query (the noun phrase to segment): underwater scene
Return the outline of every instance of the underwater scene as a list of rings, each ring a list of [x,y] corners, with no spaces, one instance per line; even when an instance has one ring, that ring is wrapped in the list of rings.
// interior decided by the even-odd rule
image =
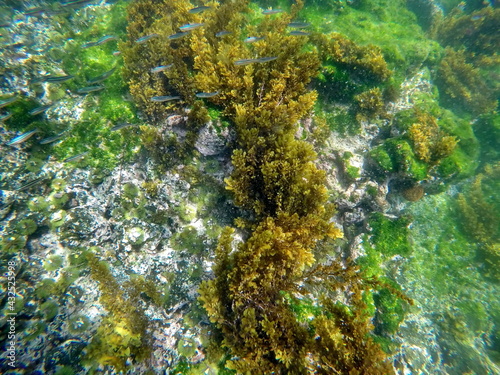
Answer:
[[[165,374],[500,375],[500,1],[490,0],[0,0],[0,374]]]

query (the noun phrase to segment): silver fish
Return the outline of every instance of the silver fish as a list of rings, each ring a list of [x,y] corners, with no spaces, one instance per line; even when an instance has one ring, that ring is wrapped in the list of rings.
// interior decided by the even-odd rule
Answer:
[[[166,65],[162,65],[151,69],[151,73],[158,73],[166,70],[171,68],[175,64],[170,64]]]
[[[216,91],[214,92],[207,93],[205,92],[196,93],[195,96],[199,98],[210,98],[219,94],[219,91]]]
[[[246,43],[253,43],[261,40],[265,38],[263,37],[247,37],[247,38],[243,40]]]
[[[0,122],[3,122],[7,120],[12,117],[13,114],[11,113],[5,113],[5,114],[0,116]]]
[[[66,75],[64,76],[50,76],[42,77],[42,80],[46,82],[57,83],[64,82],[70,79],[74,78],[74,76],[72,75]]]
[[[180,99],[180,96],[155,96],[150,99],[150,100],[154,102],[164,102],[173,100],[177,100]]]
[[[46,8],[38,7],[36,8],[32,8],[25,11],[24,14],[26,16],[39,16],[48,11],[50,9]]]
[[[91,47],[96,46],[96,42],[88,42],[81,45],[82,50],[83,49],[86,49]]]
[[[195,29],[204,26],[204,23],[194,23],[190,24],[186,24],[179,27],[180,30],[185,32],[186,31],[194,30]]]
[[[20,98],[16,96],[2,101],[0,101],[0,108],[2,108],[17,101]]]
[[[28,189],[39,184],[48,178],[44,176],[42,176],[28,182],[22,185],[16,190],[19,191],[23,191]]]
[[[262,14],[266,15],[270,15],[282,13],[284,11],[281,9],[269,9],[262,11]]]
[[[141,44],[146,42],[154,38],[159,37],[159,34],[155,33],[151,33],[153,34],[146,35],[139,38],[135,41],[136,43]]]
[[[294,30],[289,33],[289,34],[293,36],[306,36],[310,35],[310,33],[305,31],[298,30]]]
[[[39,144],[48,144],[56,141],[64,137],[66,134],[67,133],[63,132],[62,133],[52,136],[45,138],[39,141]]]
[[[218,37],[222,37],[226,35],[232,34],[232,32],[224,30],[221,31],[216,33],[215,36]]]
[[[471,20],[475,21],[480,20],[486,17],[486,15],[484,14],[478,14],[471,16]]]
[[[258,62],[263,63],[276,60],[277,59],[279,58],[277,56],[274,56],[270,57],[262,57],[258,59],[257,58]]]
[[[241,66],[260,62],[259,59],[242,59],[234,62],[235,65]]]
[[[188,13],[193,14],[197,14],[205,11],[212,8],[209,6],[198,6],[200,7],[196,7],[189,10]]]
[[[96,86],[92,86],[84,87],[75,91],[78,94],[87,94],[93,92],[99,91],[104,89],[105,87],[101,85],[94,85]]]
[[[29,114],[33,116],[37,115],[45,111],[50,108],[53,104],[53,103],[51,104],[43,105],[39,107],[33,109],[29,111]]]
[[[121,55],[121,51],[115,51],[111,54],[113,54],[113,56],[117,56]]]
[[[117,38],[117,37],[112,35],[108,35],[101,38],[95,42],[95,45],[101,45],[107,42],[112,40],[116,40]]]
[[[135,126],[135,124],[134,124],[123,122],[117,124],[110,129],[110,131],[117,131],[130,126]]]
[[[96,84],[101,82],[105,80],[111,76],[114,72],[116,69],[116,67],[113,67],[112,69],[106,72],[99,76],[94,78],[87,81],[90,84]]]
[[[36,127],[35,129],[28,132],[22,134],[14,138],[7,143],[6,144],[6,145],[10,146],[19,144],[24,142],[34,135],[36,133],[39,131]]]
[[[180,32],[173,34],[169,36],[168,37],[169,40],[173,40],[181,38],[189,34],[189,31],[184,31],[186,32]]]
[[[75,1],[63,2],[65,3],[60,3],[60,6],[64,8],[65,7],[72,7],[83,6],[96,0],[73,0]]]
[[[109,36],[105,36],[94,42],[90,42],[86,43],[81,46],[82,49],[89,48],[89,47],[101,45],[109,41],[118,39],[116,38],[118,37],[111,35],[107,35]]]
[[[64,159],[63,162],[64,163],[72,162],[81,160],[82,159],[90,152],[88,151],[86,151],[84,152],[71,157]]]
[[[305,28],[310,26],[311,24],[307,22],[302,22],[296,21],[298,22],[292,22],[287,25],[288,27],[295,28]]]

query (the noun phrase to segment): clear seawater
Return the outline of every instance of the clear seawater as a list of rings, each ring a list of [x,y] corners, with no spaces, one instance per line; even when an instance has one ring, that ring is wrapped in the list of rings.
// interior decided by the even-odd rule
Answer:
[[[214,253],[222,227],[234,225],[235,217],[252,218],[235,203],[224,182],[231,172],[231,154],[235,147],[235,127],[216,104],[208,104],[212,125],[200,128],[195,146],[188,152],[172,140],[184,139],[185,105],[171,105],[161,118],[150,115],[131,93],[125,67],[129,60],[120,53],[127,40],[127,8],[131,0],[96,0],[85,2],[0,0],[0,326],[0,374],[50,374],[119,373],[121,360],[129,374],[161,374],[230,373],[207,359],[206,351],[214,328],[196,295],[201,281],[213,278]],[[361,265],[372,264],[381,279],[388,280],[414,302],[411,306],[393,298],[388,302],[375,292],[372,335],[383,347],[396,374],[500,375],[500,120],[498,104],[500,89],[500,9],[498,1],[414,0],[307,0],[296,21],[311,23],[300,30],[306,33],[341,34],[359,46],[376,45],[392,73],[391,78],[375,84],[356,72],[356,64],[340,59],[325,61],[309,86],[319,94],[313,113],[297,125],[296,137],[312,143],[318,155],[316,165],[325,170],[330,202],[338,206],[333,222],[346,233],[329,256],[351,257]],[[436,147],[432,161],[418,159],[418,141],[411,136],[411,115],[423,121],[425,112],[437,123],[426,140],[434,146],[447,137],[454,137],[454,153],[441,157]],[[381,110],[364,112],[359,94],[378,87],[383,94]],[[260,15],[266,9],[290,10],[291,1],[252,1],[250,11]],[[314,118],[326,119],[325,142],[314,142]],[[374,150],[388,152],[393,170],[381,168]],[[98,340],[114,346],[115,358],[100,356]],[[403,144],[412,149],[412,163],[395,158]],[[134,334],[134,328],[116,321],[118,316],[141,327],[148,339]],[[121,303],[124,314],[109,312]],[[193,1],[186,9],[206,4]],[[144,359],[140,345],[148,345]]]

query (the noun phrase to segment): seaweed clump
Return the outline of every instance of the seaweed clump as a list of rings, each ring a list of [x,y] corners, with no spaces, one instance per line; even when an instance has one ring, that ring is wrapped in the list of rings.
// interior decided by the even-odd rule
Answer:
[[[245,219],[239,217],[235,223],[244,231],[246,241],[234,244],[234,228],[224,228],[215,253],[214,279],[202,282],[199,297],[210,318],[222,333],[222,344],[230,357],[225,366],[240,373],[302,373],[309,371],[320,373],[352,373],[389,374],[393,371],[383,352],[369,335],[372,328],[362,293],[375,287],[373,280],[366,280],[354,265],[343,266],[340,261],[317,265],[314,255],[316,245],[322,241],[342,238],[342,233],[330,220],[335,208],[327,202],[326,175],[315,166],[316,154],[310,144],[295,138],[297,122],[312,110],[318,94],[308,89],[308,84],[318,74],[322,59],[319,52],[325,43],[331,47],[331,53],[369,80],[383,81],[389,74],[380,55],[339,37],[296,37],[286,32],[287,25],[296,18],[304,2],[299,1],[292,5],[289,12],[269,17],[250,11],[249,2],[244,0],[209,3],[212,8],[201,14],[189,14],[191,4],[180,0],[161,2],[138,0],[130,6],[129,42],[124,45],[124,57],[132,94],[147,114],[159,119],[169,110],[181,107],[151,102],[151,97],[159,95],[177,95],[195,112],[215,107],[234,124],[237,134],[236,147],[232,159],[234,169],[226,183],[237,205],[246,210]],[[319,307],[307,309],[316,313],[304,322],[303,314],[293,307],[308,305],[299,302],[312,293]],[[165,41],[166,35],[175,35],[177,28],[186,23],[203,23],[203,27]],[[155,66],[172,63],[171,67],[160,75],[150,72]],[[134,43],[137,39],[154,33],[160,35],[145,43]],[[218,93],[201,101],[194,93]],[[347,303],[331,302],[344,293]],[[261,38],[252,43],[244,42],[249,35]],[[222,30],[229,31],[223,36],[215,36]],[[187,124],[187,129],[192,131],[197,128]]]
[[[139,362],[147,358],[150,352],[150,347],[147,342],[146,330],[147,326],[147,319],[142,310],[137,307],[138,301],[137,295],[127,298],[125,292],[113,276],[106,263],[99,261],[95,255],[89,252],[87,256],[92,276],[98,282],[101,293],[100,302],[109,313],[103,320],[87,349],[87,359],[91,365],[97,364],[106,366],[112,366],[119,371],[125,371],[127,367],[127,362],[129,358]]]
[[[420,105],[408,110],[402,111],[393,118],[393,125],[401,135],[384,140],[382,144],[369,151],[370,161],[377,178],[386,178],[389,174],[398,177],[396,185],[400,185],[401,192],[406,196],[405,190],[412,188],[407,193],[409,200],[418,200],[423,194],[423,189],[415,184],[431,177],[447,178],[453,176],[465,175],[471,168],[469,167],[471,158],[475,156],[477,147],[473,139],[469,139],[472,134],[469,123],[459,121],[438,107]]]
[[[484,260],[485,270],[485,274],[494,280],[498,280],[500,273],[499,269],[500,261],[500,250],[498,244],[500,240],[500,218],[498,214],[499,207],[498,200],[491,199],[499,188],[499,184],[500,166],[498,164],[491,166],[486,166],[484,173],[478,175],[465,192],[458,195],[458,203],[459,213],[462,219],[462,224],[467,234],[480,245],[480,258]]]
[[[500,9],[491,7],[486,7],[467,14],[457,9],[449,14],[440,24],[437,29],[437,37],[441,44],[459,49],[464,47],[469,51],[481,55],[492,55],[498,52],[498,46],[500,43],[500,36],[498,32],[498,26],[500,23]]]
[[[466,108],[472,113],[476,115],[492,111],[496,108],[497,102],[494,90],[486,84],[480,70],[467,61],[464,51],[455,51],[448,47],[438,69],[437,83],[442,89],[445,98],[450,104],[455,103]]]
[[[475,116],[496,110],[498,103],[498,96],[497,73],[500,62],[497,52],[500,39],[497,29],[500,21],[500,8],[486,7],[468,14],[457,9],[441,21],[436,27],[436,37],[441,44],[446,47],[445,54],[438,68],[437,83],[449,105],[457,102]]]
[[[440,160],[449,156],[453,151],[457,143],[457,139],[453,136],[446,135],[439,127],[435,118],[427,113],[419,113],[416,118],[416,122],[412,124],[408,131],[408,135],[413,144],[413,148],[416,155],[419,159],[432,165],[437,164]]]

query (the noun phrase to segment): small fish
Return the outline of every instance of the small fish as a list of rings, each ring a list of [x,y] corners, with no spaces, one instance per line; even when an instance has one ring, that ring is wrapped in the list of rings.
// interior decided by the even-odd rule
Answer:
[[[269,9],[262,11],[262,14],[265,15],[270,15],[282,13],[284,11],[281,9]]]
[[[0,102],[0,108],[2,108],[17,101],[19,98],[16,96],[15,96],[8,99],[1,101]]]
[[[13,114],[11,113],[7,113],[5,114],[0,116],[0,123],[5,121],[12,117]]]
[[[134,124],[123,122],[117,124],[110,129],[111,132],[117,131],[130,126],[135,126],[135,124]]]
[[[113,67],[112,69],[106,72],[99,76],[94,78],[87,81],[90,84],[96,84],[101,82],[105,80],[111,76],[114,72],[116,69],[116,67]]]
[[[150,69],[151,73],[157,73],[170,69],[175,64],[169,64],[167,65],[163,65]]]
[[[57,10],[53,9],[48,9],[46,13],[50,16],[56,15],[60,15],[64,14],[67,15],[67,11],[66,11],[62,9]]]
[[[118,39],[117,38],[117,37],[112,35],[108,35],[101,38],[95,42],[95,45],[101,45],[105,43],[110,41]]]
[[[222,37],[226,35],[232,34],[232,32],[226,30],[222,30],[222,31],[216,33],[215,36],[218,37]]]
[[[253,43],[261,40],[265,38],[263,37],[247,37],[247,38],[243,40],[246,43]]]
[[[42,81],[53,83],[59,83],[64,82],[73,78],[75,77],[72,75],[67,75],[65,76],[50,76],[42,77]]]
[[[64,163],[72,162],[81,160],[82,159],[90,152],[88,151],[86,151],[84,152],[71,157],[64,159],[63,162]]]
[[[180,26],[179,29],[182,31],[188,31],[193,30],[200,27],[204,26],[204,23],[191,23]]]
[[[48,8],[38,7],[36,8],[32,8],[25,11],[24,14],[26,16],[39,16],[48,11]]]
[[[179,32],[171,35],[167,37],[169,40],[173,40],[181,38],[189,34],[189,31],[184,31],[186,32]]]
[[[180,96],[155,96],[150,99],[150,100],[154,102],[164,102],[173,100],[177,100],[180,99]]]
[[[195,96],[199,98],[210,98],[219,94],[219,91],[216,91],[214,92],[207,93],[205,92],[196,93]]]
[[[135,40],[137,41],[134,41],[138,44],[142,44],[154,38],[159,37],[159,34],[155,33],[153,33],[141,37]]]
[[[11,26],[11,24],[9,23],[2,23],[1,25],[0,23],[0,28],[7,28]]]
[[[101,85],[94,85],[96,86],[92,86],[84,87],[75,91],[78,94],[87,94],[93,92],[99,91],[104,89],[105,87]]]
[[[294,30],[289,33],[289,34],[293,36],[306,36],[310,35],[310,33],[305,31],[298,30]]]
[[[302,22],[296,21],[298,22],[292,22],[287,25],[288,27],[295,28],[305,28],[310,26],[311,24],[307,22]]]
[[[471,16],[471,20],[475,21],[480,20],[486,17],[486,15],[484,14],[476,14]]]
[[[60,3],[60,6],[64,8],[65,7],[72,7],[83,6],[96,0],[73,0],[75,1],[63,2],[65,3]]]
[[[29,114],[33,116],[37,115],[45,111],[50,108],[53,104],[46,104],[48,105],[43,105],[39,107],[33,109],[29,111]]]
[[[36,127],[35,129],[28,132],[22,134],[14,138],[7,143],[5,144],[8,146],[16,145],[24,142],[34,135],[36,133],[39,131]]]
[[[258,62],[263,63],[273,61],[279,58],[277,56],[273,56],[271,57],[263,57],[258,59],[257,58]]]
[[[88,42],[81,45],[82,50],[83,49],[86,49],[92,47],[96,45],[96,42]]]
[[[241,66],[260,62],[259,59],[242,59],[234,62],[235,65]]]
[[[209,6],[198,6],[200,7],[196,7],[189,10],[188,13],[193,14],[197,14],[205,11],[212,8]]]
[[[115,51],[111,54],[113,54],[113,56],[117,56],[121,55],[121,51]]]
[[[24,184],[16,190],[19,191],[23,191],[28,189],[39,184],[48,178],[44,176],[42,176],[30,181],[29,182]]]
[[[56,141],[64,137],[66,134],[67,133],[63,132],[62,133],[52,136],[45,138],[39,141],[39,144],[48,144]]]
[[[81,48],[84,49],[95,46],[101,45],[107,42],[112,40],[116,40],[117,38],[116,36],[108,35],[109,36],[105,36],[94,42],[89,42],[82,45]]]

